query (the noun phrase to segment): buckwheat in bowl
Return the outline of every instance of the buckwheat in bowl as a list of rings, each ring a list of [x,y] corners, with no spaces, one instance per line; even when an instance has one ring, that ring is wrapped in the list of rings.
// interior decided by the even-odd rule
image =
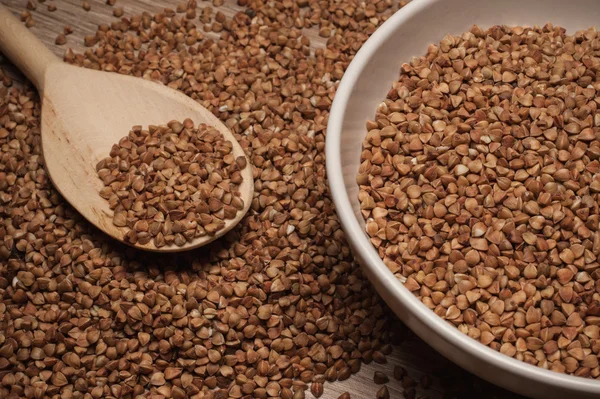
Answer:
[[[370,280],[397,315],[430,345],[457,364],[498,385],[531,397],[593,397],[600,394],[598,355],[600,351],[600,202],[600,118],[597,110],[600,99],[600,37],[594,27],[600,19],[600,5],[593,1],[532,1],[479,2],[464,0],[415,0],[393,16],[364,45],[347,70],[334,99],[327,132],[327,170],[335,205],[350,245]]]

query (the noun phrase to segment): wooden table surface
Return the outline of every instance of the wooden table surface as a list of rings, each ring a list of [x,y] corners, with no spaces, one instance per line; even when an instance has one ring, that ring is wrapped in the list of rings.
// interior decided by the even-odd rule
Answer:
[[[442,381],[434,376],[445,369],[457,369],[459,368],[438,354],[422,341],[412,335],[389,355],[387,364],[375,364],[363,365],[359,373],[344,381],[325,384],[325,391],[322,398],[334,399],[344,392],[350,392],[352,398],[369,399],[374,398],[376,392],[380,387],[373,382],[373,373],[380,370],[390,377],[388,385],[391,398],[402,398],[402,385],[392,378],[394,366],[399,365],[405,368],[409,375],[418,381],[424,375],[431,376],[432,384],[428,390],[417,388],[417,397],[424,396],[433,399],[443,397],[446,390]],[[109,23],[115,19],[112,15],[113,7],[106,5],[105,0],[87,0],[92,9],[87,12],[81,7],[82,0],[47,0],[43,3],[33,0],[38,9],[30,11],[36,24],[30,29],[61,59],[67,47],[79,52],[84,51],[83,36],[95,33],[98,24]],[[166,7],[175,9],[178,0],[117,0],[117,6],[124,8],[125,16],[131,16],[145,11],[156,13]],[[484,390],[486,398],[517,398],[518,396],[479,380],[477,385]],[[26,8],[27,0],[0,0],[0,4],[4,5],[18,15]],[[235,0],[226,0],[224,5],[218,8],[229,18],[244,8],[237,5]],[[73,34],[68,36],[66,45],[59,46],[54,44],[56,36],[62,32],[65,25],[70,25],[74,30]],[[320,38],[315,30],[307,30],[305,35],[311,39],[311,46],[316,48],[324,45],[324,39]],[[50,13],[47,8],[48,4],[56,4],[57,10]],[[199,1],[199,8],[212,4]],[[468,382],[470,377],[467,372],[462,371],[462,376],[466,376]],[[473,393],[460,398],[481,396]],[[212,31],[207,36],[217,37]],[[312,397],[308,390],[307,397]]]

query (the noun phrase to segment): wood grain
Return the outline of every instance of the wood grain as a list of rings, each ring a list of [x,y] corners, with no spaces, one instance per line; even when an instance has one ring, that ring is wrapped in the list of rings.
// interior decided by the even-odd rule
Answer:
[[[22,23],[12,15],[11,11],[3,7],[0,7],[0,48],[5,55],[12,60],[25,75],[39,88],[43,86],[43,77],[46,70],[50,64],[59,62],[59,59],[42,43],[38,40],[34,34],[24,27]]]
[[[392,378],[394,366],[398,365],[404,367],[410,376],[418,381],[424,374],[432,378],[432,387],[426,390],[417,388],[417,397],[423,395],[432,399],[445,397],[447,387],[435,376],[445,370],[458,368],[440,355],[419,339],[411,335],[402,345],[395,347],[386,364],[375,364],[363,365],[360,371],[348,380],[325,384],[325,392],[321,398],[335,399],[344,392],[350,392],[353,399],[372,399],[379,388],[373,381],[373,372],[382,371],[390,377],[390,381],[387,385],[389,389],[391,398],[402,398],[402,384]],[[31,11],[36,24],[30,30],[47,45],[55,55],[62,57],[67,47],[76,51],[84,51],[83,36],[95,33],[98,24],[109,23],[114,20],[112,13],[113,8],[98,0],[87,0],[92,8],[88,13],[82,9],[80,0],[48,0],[44,3],[38,4],[37,10]],[[166,7],[175,8],[177,1],[153,0],[119,0],[117,5],[124,8],[126,17],[146,11],[154,14]],[[513,399],[521,397],[486,383],[482,383],[486,393],[485,398],[500,398]],[[56,36],[63,31],[64,25],[70,25],[75,32],[67,37],[67,43],[64,47],[53,44]],[[26,0],[0,0],[0,2],[17,14],[25,9]],[[219,9],[229,17],[242,9],[231,0],[227,0]],[[304,33],[310,38],[312,47],[316,48],[324,45],[324,40],[313,30],[308,30]],[[56,12],[48,12],[46,6],[53,2],[57,7]],[[460,398],[479,397],[475,394],[459,396]],[[203,7],[211,3],[199,1],[199,7]],[[212,32],[206,36],[216,37]],[[307,390],[307,397],[313,397]],[[467,376],[467,371],[461,371]]]

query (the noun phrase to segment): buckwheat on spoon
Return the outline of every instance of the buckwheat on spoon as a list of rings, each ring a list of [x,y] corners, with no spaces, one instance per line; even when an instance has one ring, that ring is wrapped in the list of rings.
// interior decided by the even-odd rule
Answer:
[[[223,223],[217,222],[213,233],[199,230],[193,234],[171,237],[167,222],[164,229],[165,240],[151,240],[143,233],[139,240],[128,227],[115,225],[115,214],[107,201],[98,194],[102,186],[95,169],[96,164],[109,153],[114,143],[118,142],[133,126],[156,126],[171,120],[183,121],[187,118],[213,127],[231,144],[230,153],[236,159],[242,157],[249,163],[242,148],[227,127],[209,111],[196,101],[169,87],[148,80],[120,74],[76,67],[60,61],[6,9],[0,6],[0,51],[16,64],[38,89],[42,98],[42,118],[41,133],[45,164],[52,181],[61,195],[88,220],[113,238],[142,249],[165,252],[180,251],[199,247],[213,240],[233,228],[249,209],[253,193],[253,182],[252,167],[241,170],[239,192],[243,205],[233,218],[224,218]]]
[[[244,208],[244,202],[238,189],[243,182],[242,172],[247,166],[245,156],[235,157],[232,152],[233,146],[216,128],[202,124],[196,128],[190,118],[182,122],[172,121],[166,125],[149,126],[147,131],[140,126],[135,126],[128,135],[113,146],[109,156],[98,163],[96,169],[105,186],[99,194],[106,199],[114,213],[113,222],[114,226],[129,228],[124,238],[128,243],[145,245],[152,242],[157,249],[167,245],[182,246],[201,237],[213,238],[218,237],[228,221],[235,219]]]

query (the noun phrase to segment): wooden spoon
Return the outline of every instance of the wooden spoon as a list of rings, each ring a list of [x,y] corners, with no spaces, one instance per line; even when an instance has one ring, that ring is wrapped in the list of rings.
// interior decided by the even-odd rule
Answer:
[[[192,99],[177,91],[157,83],[138,78],[77,67],[62,62],[56,57],[6,9],[0,6],[0,51],[10,59],[29,79],[38,89],[42,102],[41,136],[43,154],[47,171],[55,187],[70,204],[90,222],[110,236],[124,242],[124,237],[128,229],[117,227],[112,223],[113,213],[108,204],[99,194],[103,185],[95,169],[96,164],[109,154],[111,147],[128,134],[134,125],[161,125],[173,120],[182,121],[188,117],[196,124],[205,123],[218,129],[224,137],[233,143],[233,155],[246,156],[242,148],[224,124],[210,112]],[[136,248],[161,252],[175,252],[187,250],[204,245],[223,235],[237,224],[249,209],[253,195],[253,177],[252,168],[248,160],[248,166],[242,171],[243,179],[240,190],[244,205],[243,210],[238,212],[235,219],[225,221],[225,227],[213,236],[200,237],[182,246],[173,245],[156,248],[152,240],[146,245],[134,244]]]

